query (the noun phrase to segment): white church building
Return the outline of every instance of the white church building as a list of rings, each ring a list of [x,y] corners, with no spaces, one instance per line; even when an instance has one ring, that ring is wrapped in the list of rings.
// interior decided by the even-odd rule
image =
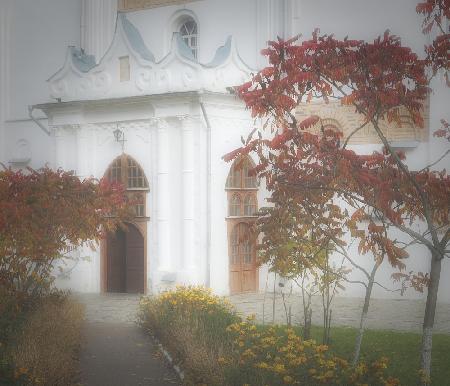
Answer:
[[[264,184],[247,174],[253,162],[250,158],[237,166],[225,163],[222,156],[240,146],[242,138],[262,122],[252,120],[244,104],[230,92],[231,88],[248,80],[253,73],[267,64],[260,51],[268,41],[280,36],[288,38],[300,33],[307,38],[317,26],[322,32],[361,39],[372,40],[387,29],[401,37],[403,44],[420,53],[428,40],[421,32],[421,17],[415,13],[415,1],[325,0],[199,0],[191,1],[163,0],[1,0],[0,5],[0,162],[13,168],[48,166],[73,171],[81,178],[94,177],[123,182],[130,194],[139,199],[134,220],[128,224],[128,231],[119,230],[102,241],[95,251],[85,247],[73,253],[77,260],[65,267],[66,273],[57,277],[57,286],[84,292],[129,292],[154,293],[176,284],[203,284],[222,294],[264,290],[269,269],[257,266],[255,247],[241,236],[247,232],[259,207],[266,205]],[[449,91],[439,76],[432,85],[434,90],[425,112],[426,128],[385,128],[393,144],[405,150],[412,168],[419,168],[431,162],[444,151],[446,144],[432,136],[442,118],[449,120]],[[334,105],[313,104],[298,111],[299,116],[313,111],[344,132],[351,131],[359,119],[350,110]],[[416,247],[407,263],[408,270],[427,271],[429,266],[428,252]],[[351,145],[358,151],[369,152],[380,147],[369,127]],[[382,266],[378,281],[392,287],[391,268]],[[450,302],[450,281],[441,280],[440,301]],[[362,296],[363,288],[349,285],[343,296]],[[374,297],[397,297],[401,295],[376,289]],[[443,264],[442,278],[450,276],[449,264]],[[434,167],[442,170],[450,162],[445,159]],[[410,291],[405,296],[418,299],[424,295]]]

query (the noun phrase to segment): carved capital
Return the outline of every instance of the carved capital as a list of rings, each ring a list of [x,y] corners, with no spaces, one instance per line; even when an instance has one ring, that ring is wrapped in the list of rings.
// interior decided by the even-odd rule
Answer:
[[[163,130],[168,128],[169,126],[167,119],[159,117],[153,117],[155,118],[150,118],[150,123],[152,126],[156,126],[158,129]]]

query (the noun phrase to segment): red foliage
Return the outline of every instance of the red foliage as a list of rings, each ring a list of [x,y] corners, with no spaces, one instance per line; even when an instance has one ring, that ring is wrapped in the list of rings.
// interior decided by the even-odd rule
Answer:
[[[429,241],[412,232],[410,224],[422,219],[432,228],[449,225],[450,180],[448,174],[425,170],[410,173],[404,163],[406,154],[392,150],[379,125],[380,120],[400,121],[400,110],[407,108],[416,124],[422,125],[421,109],[429,91],[429,80],[426,75],[429,67],[435,72],[440,68],[448,69],[449,38],[445,33],[437,37],[424,60],[420,59],[410,48],[401,45],[400,39],[387,31],[371,43],[349,39],[339,40],[330,35],[320,35],[317,29],[310,39],[297,43],[297,39],[273,41],[262,53],[267,56],[271,65],[255,75],[252,81],[238,88],[238,94],[250,109],[253,117],[265,117],[277,127],[289,128],[275,134],[271,140],[255,139],[226,157],[231,159],[242,153],[255,152],[260,160],[257,170],[258,177],[264,178],[279,215],[284,214],[279,226],[287,219],[287,213],[295,213],[296,218],[306,215],[312,225],[307,227],[315,240],[332,237],[336,243],[343,242],[344,231],[348,229],[359,242],[359,253],[372,252],[375,258],[385,255],[393,266],[402,269],[403,261],[408,255],[389,234],[389,227],[397,227],[413,238],[418,236],[421,242],[432,248]],[[375,152],[370,155],[361,155],[342,147],[340,134],[327,129],[318,135],[305,130],[318,123],[319,117],[313,116],[298,123],[293,112],[297,105],[309,101],[314,97],[328,101],[331,97],[340,99],[342,104],[354,106],[356,112],[362,114],[366,122],[370,122],[385,145],[383,152]],[[439,0],[419,4],[417,11],[426,15],[427,22],[439,25],[443,16],[448,17],[448,0]],[[337,200],[346,204],[350,211],[331,209]],[[355,223],[370,220],[363,231]],[[448,136],[448,124],[444,131],[437,131],[436,136]]]
[[[38,170],[29,169],[25,172],[15,172],[10,169],[0,170],[0,286],[10,290],[27,292],[45,289],[50,283],[54,261],[62,256],[69,246],[78,246],[90,240],[94,241],[102,237],[102,231],[112,229],[123,219],[127,217],[129,208],[121,186],[104,180],[87,179],[82,181],[71,173],[60,170],[54,171],[48,168]]]

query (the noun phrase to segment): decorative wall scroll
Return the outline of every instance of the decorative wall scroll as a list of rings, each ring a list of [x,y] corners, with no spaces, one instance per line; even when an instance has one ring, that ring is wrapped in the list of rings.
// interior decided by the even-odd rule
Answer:
[[[173,34],[169,53],[161,61],[156,61],[150,50],[146,47],[143,39],[138,30],[127,18],[124,12],[117,19],[117,26],[113,42],[100,63],[96,63],[92,55],[87,55],[73,47],[68,48],[64,65],[48,81],[51,97],[65,102],[72,101],[109,99],[192,91],[207,91],[227,93],[227,88],[243,83],[249,79],[253,70],[243,62],[238,52],[234,41],[230,35],[223,46],[219,46],[212,62],[206,63],[200,63],[193,57],[190,49],[185,43],[180,34]]]
[[[171,5],[175,5],[189,3],[195,1],[200,1],[198,0],[118,0],[118,9],[121,11],[131,11],[149,8],[153,8]]]

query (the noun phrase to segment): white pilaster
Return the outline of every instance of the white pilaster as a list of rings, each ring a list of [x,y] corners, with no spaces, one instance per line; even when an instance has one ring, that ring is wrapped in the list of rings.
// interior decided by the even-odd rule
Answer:
[[[295,0],[285,0],[284,19],[284,38],[289,39],[293,37],[298,33],[299,29],[300,7],[299,1]]]
[[[158,267],[159,271],[173,272],[173,264],[170,245],[170,187],[170,155],[169,128],[166,120],[158,119],[157,143],[158,149],[157,170],[157,217],[158,239]]]
[[[115,27],[117,12],[117,0],[82,0],[81,31],[81,46],[87,54],[95,55],[96,60],[98,63],[111,43],[113,38]]]
[[[65,154],[64,147],[64,137],[63,128],[59,127],[57,128],[56,128],[54,132],[55,142],[55,164],[56,168],[61,168],[66,169],[65,167],[64,152]]]
[[[182,194],[183,236],[182,269],[187,271],[192,274],[195,272],[195,263],[194,258],[195,250],[194,239],[195,235],[194,212],[194,162],[195,142],[194,131],[196,123],[194,119],[187,117],[181,117],[182,135]]]
[[[89,158],[91,155],[89,150],[90,146],[90,139],[88,135],[88,131],[86,127],[80,126],[77,129],[77,164],[76,171],[78,176],[82,179],[86,178],[90,175],[89,166]]]
[[[0,86],[0,162],[6,163],[6,152],[5,141],[6,143],[5,122],[9,109],[9,61],[11,57],[9,53],[10,49],[10,26],[11,14],[10,16],[11,6],[9,0],[0,1]]]

